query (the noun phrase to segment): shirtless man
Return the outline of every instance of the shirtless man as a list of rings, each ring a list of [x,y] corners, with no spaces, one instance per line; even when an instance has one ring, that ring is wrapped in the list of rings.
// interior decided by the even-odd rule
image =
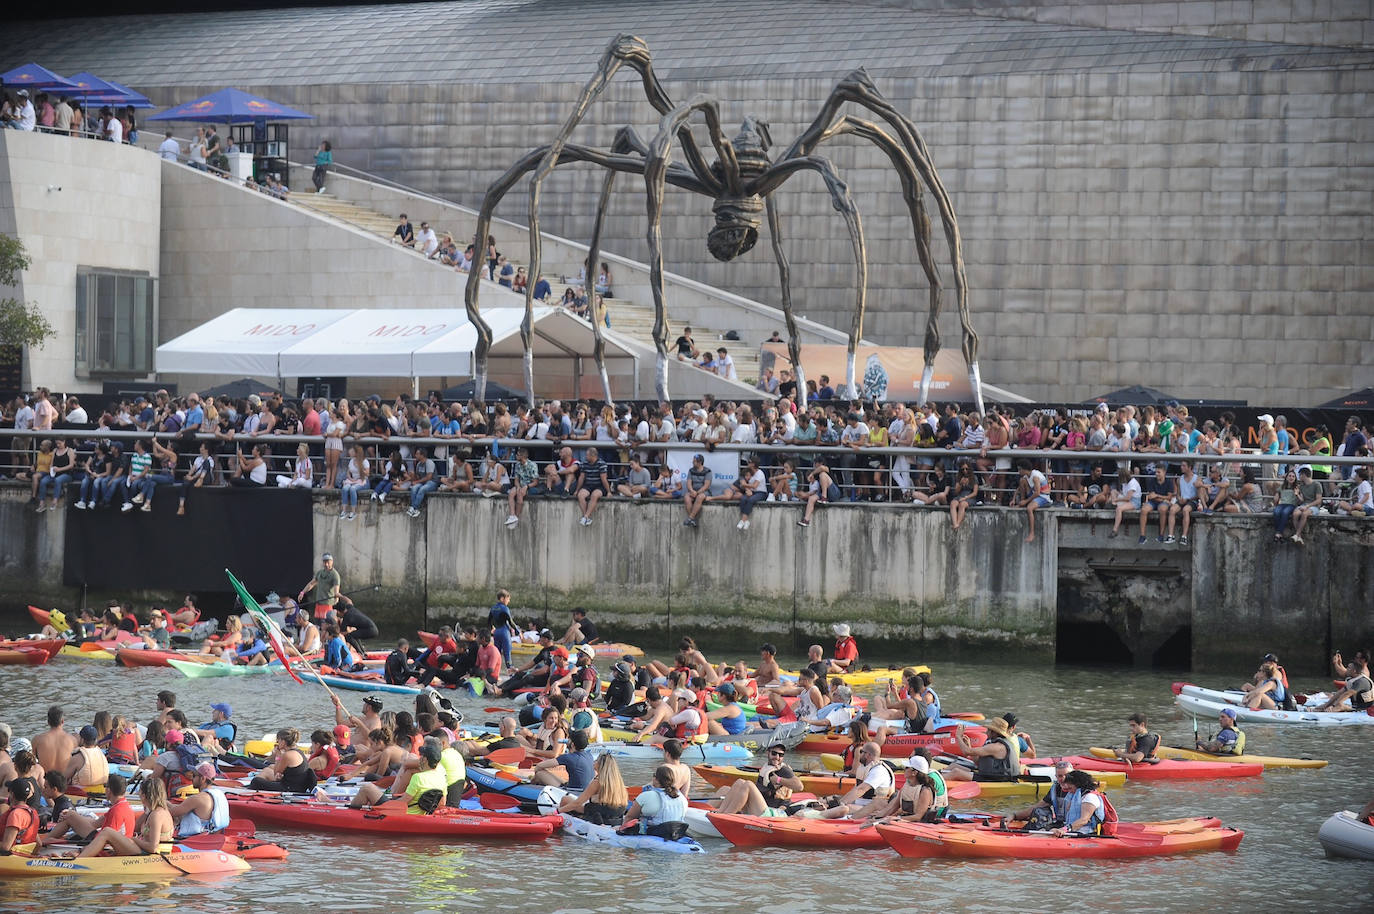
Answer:
[[[344,707],[335,694],[332,698],[335,710],[336,724],[350,727],[350,744],[356,748],[356,761],[365,763],[372,755],[367,736],[382,726],[380,714],[383,706],[382,700],[375,696],[369,696],[364,699],[362,716],[351,715]]]
[[[646,700],[649,710],[647,716],[641,720],[635,720],[630,723],[630,728],[639,732],[638,741],[644,742],[655,736],[658,728],[667,723],[669,718],[674,712],[673,708],[666,702],[657,686],[651,686],[646,689]]]
[[[780,680],[781,670],[776,661],[777,648],[771,643],[766,643],[760,647],[760,665],[753,674],[753,678],[760,689],[775,684]]]
[[[47,718],[49,730],[33,738],[32,743],[33,751],[44,770],[64,771],[70,758],[79,745],[77,738],[65,730],[64,723],[65,719],[63,709],[58,705],[53,705],[48,709]]]

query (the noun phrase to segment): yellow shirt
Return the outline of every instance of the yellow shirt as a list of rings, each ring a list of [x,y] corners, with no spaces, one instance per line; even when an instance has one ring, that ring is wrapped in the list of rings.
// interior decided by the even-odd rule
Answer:
[[[425,814],[417,805],[418,798],[430,790],[437,790],[446,795],[447,789],[447,777],[443,767],[430,770],[421,770],[413,776],[406,790],[406,795],[409,799],[406,810],[410,814]]]

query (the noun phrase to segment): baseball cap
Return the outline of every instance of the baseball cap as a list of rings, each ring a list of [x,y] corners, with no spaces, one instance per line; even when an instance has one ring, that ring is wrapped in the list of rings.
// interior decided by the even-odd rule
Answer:
[[[691,702],[695,702],[697,696],[695,692],[685,688],[677,688],[672,693],[674,697],[685,699]]]
[[[23,801],[31,799],[33,791],[33,782],[27,778],[15,778],[5,783],[5,787],[16,800]]]
[[[628,678],[630,675],[630,667],[625,662],[618,662],[612,666],[612,670],[615,675],[624,678]]]
[[[1257,421],[1266,423],[1273,424],[1274,420],[1273,415],[1265,413],[1257,416]]]
[[[218,772],[212,763],[208,762],[203,762],[193,769],[194,773],[199,775],[207,780],[213,780],[218,776]]]
[[[571,701],[580,702],[586,700],[587,696],[586,688],[578,687],[572,690],[570,694]]]
[[[79,736],[82,741],[93,740],[98,738],[99,734],[98,730],[92,725],[89,724],[82,727],[79,732]]]
[[[16,737],[11,740],[10,746],[11,756],[16,755],[22,752],[32,752],[32,745],[29,739],[22,737]]]
[[[729,682],[724,682],[717,687],[717,691],[724,695],[734,695],[736,692],[735,686]]]
[[[322,556],[322,561],[331,561],[333,558],[332,554],[326,551]]]
[[[540,639],[548,638],[552,639],[552,633],[548,628],[544,628],[539,631],[538,635]]]
[[[364,700],[364,704],[368,705],[377,710],[381,710],[383,706],[382,698],[375,696],[367,696]]]
[[[226,703],[215,703],[210,705],[211,711],[218,711],[224,714],[227,719],[232,716],[232,707]]]
[[[552,653],[553,656],[560,657],[565,659],[569,656],[567,648],[561,645],[560,645],[553,648]]]
[[[929,773],[929,764],[927,759],[918,755],[912,755],[906,761],[904,767],[907,769],[913,769],[925,773]]]
[[[441,750],[437,744],[430,742],[424,742],[419,749],[419,755],[426,759],[432,764],[438,764],[441,757]]]
[[[165,735],[165,743],[169,746],[180,744],[184,741],[184,734],[179,730],[168,730]]]
[[[345,724],[337,724],[332,731],[333,735],[337,744],[342,745],[347,745],[351,739],[351,731]]]
[[[1229,707],[1221,709],[1220,715],[1229,717],[1233,720],[1237,718],[1237,713],[1235,709]]]

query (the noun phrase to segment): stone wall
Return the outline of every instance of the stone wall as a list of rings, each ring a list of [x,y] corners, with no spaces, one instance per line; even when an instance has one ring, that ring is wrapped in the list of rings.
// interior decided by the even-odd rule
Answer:
[[[747,655],[765,638],[796,648],[826,639],[832,622],[849,622],[862,642],[889,654],[1053,659],[1057,623],[1104,622],[1149,666],[1149,655],[1181,626],[1192,629],[1192,665],[1195,672],[1248,670],[1267,650],[1279,652],[1291,672],[1322,673],[1332,647],[1350,651],[1373,644],[1374,521],[1326,517],[1312,522],[1305,547],[1273,542],[1267,518],[1213,517],[1194,525],[1192,547],[1137,547],[1132,537],[1109,539],[1110,519],[1056,511],[1043,516],[1035,544],[1024,544],[1024,513],[975,508],[957,533],[944,512],[838,504],[820,510],[809,529],[795,527],[796,507],[761,504],[748,531],[737,531],[731,508],[708,508],[698,530],[681,527],[681,506],[616,500],[603,503],[591,527],[580,527],[572,500],[533,500],[516,530],[504,528],[505,500],[433,496],[418,519],[367,502],[354,522],[337,519],[337,496],[315,496],[314,552],[332,551],[347,589],[380,586],[356,599],[389,632],[481,618],[499,586],[512,590],[517,617],[562,621],[573,606],[583,605],[607,632],[661,653],[686,633],[719,650]],[[76,605],[83,595],[61,586],[64,512],[36,514],[24,505],[28,490],[6,485],[0,498],[0,605]],[[107,598],[174,599],[179,594],[86,593],[91,606]],[[1057,604],[1064,588],[1108,594],[1070,607]]]
[[[160,171],[156,158],[131,147],[45,134],[0,130],[0,232],[19,237],[32,261],[18,288],[4,293],[40,307],[56,333],[43,347],[29,349],[25,363],[25,390],[44,385],[56,392],[99,388],[99,380],[77,379],[75,359],[75,295],[77,267],[138,271],[157,278],[161,268],[158,229],[161,194]]]

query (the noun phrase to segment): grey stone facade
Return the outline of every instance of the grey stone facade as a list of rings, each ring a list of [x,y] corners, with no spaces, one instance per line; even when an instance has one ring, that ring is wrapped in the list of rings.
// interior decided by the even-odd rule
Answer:
[[[85,22],[82,31],[19,25],[12,46],[60,72],[86,69],[134,85],[167,105],[232,83],[315,113],[318,121],[292,130],[301,160],[321,136],[334,140],[336,160],[471,205],[516,156],[552,136],[611,35],[625,29],[646,37],[667,87],[678,99],[700,91],[720,97],[729,131],[748,113],[767,119],[781,148],[812,118],[837,78],[864,63],[884,93],[920,125],[961,220],[985,378],[1031,396],[1076,400],[1113,387],[1142,382],[1185,396],[1239,397],[1267,403],[1314,403],[1374,381],[1374,116],[1374,51],[1368,50],[1368,3],[1315,5],[1282,18],[1267,3],[1007,5],[1003,19],[963,2],[785,3],[762,0],[557,4],[482,0],[475,2],[197,15]],[[925,292],[895,176],[872,150],[845,138],[825,148],[855,193],[871,249],[869,340],[920,345]],[[818,179],[796,177],[780,195],[800,314],[846,327],[853,265],[842,227]],[[671,192],[664,224],[667,268],[776,306],[776,269],[764,243],[738,262],[718,265],[705,250],[709,200]],[[547,184],[543,225],[556,234],[585,240],[601,178],[576,166]],[[576,138],[603,146],[624,123],[650,138],[657,124],[636,80],[621,75]],[[622,180],[603,242],[608,251],[644,259],[644,198],[635,182]],[[1260,26],[1319,24],[1356,21],[1344,43],[1324,30],[1266,32]],[[948,303],[941,327],[947,345],[957,345],[957,323]],[[1145,23],[1156,7],[1176,7],[1177,22]],[[516,194],[500,215],[523,219],[524,196]],[[92,31],[109,39],[96,45],[64,37]],[[1255,26],[1232,33],[1216,29],[1242,20]]]

